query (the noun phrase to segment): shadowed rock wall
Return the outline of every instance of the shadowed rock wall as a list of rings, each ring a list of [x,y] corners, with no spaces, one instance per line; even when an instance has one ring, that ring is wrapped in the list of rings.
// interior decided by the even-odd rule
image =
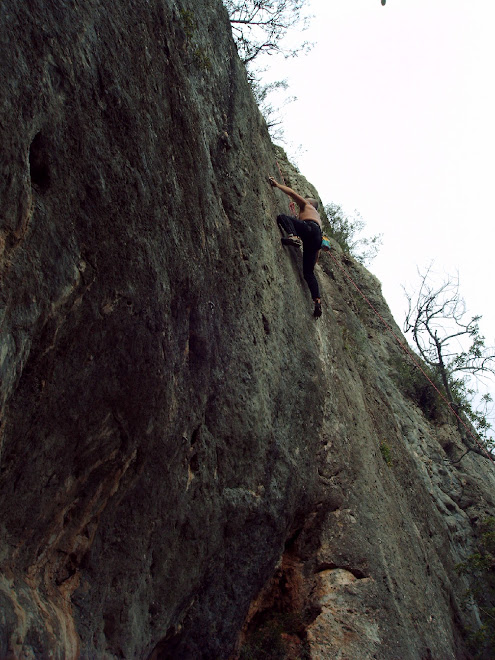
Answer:
[[[277,155],[253,100],[230,37],[228,15],[216,0],[151,0],[145,3],[3,1],[1,6],[0,343],[0,657],[229,658],[243,643],[246,650],[267,623],[289,616],[296,622],[279,642],[323,659],[341,652],[355,658],[465,657],[460,624],[474,620],[459,609],[463,585],[455,575],[454,564],[473,550],[472,521],[493,511],[494,471],[481,457],[469,455],[454,467],[446,460],[463,452],[454,427],[441,418],[431,420],[397,387],[396,347],[328,256],[318,268],[325,305],[324,319],[314,322],[298,254],[281,249],[274,216],[287,208],[286,198],[268,188],[266,176],[277,173]],[[377,280],[339,252],[337,257],[392,323]],[[297,173],[287,171],[288,184],[314,191]],[[379,446],[385,440],[393,455],[391,467],[384,462]]]

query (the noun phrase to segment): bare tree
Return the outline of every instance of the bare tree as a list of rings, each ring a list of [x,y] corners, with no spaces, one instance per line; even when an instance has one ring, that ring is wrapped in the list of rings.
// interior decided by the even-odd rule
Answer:
[[[303,7],[307,4],[307,0],[223,0],[224,4],[228,11],[235,41],[241,58],[246,65],[251,64],[261,53],[270,55],[280,53],[287,57],[294,56],[308,47],[307,43],[298,43],[294,39],[294,45],[289,48],[282,45],[282,40],[290,30],[297,28],[299,33],[307,28],[307,18],[302,15]]]
[[[459,278],[450,276],[441,284],[432,284],[432,265],[423,274],[418,271],[421,281],[417,293],[413,296],[405,292],[408,302],[408,311],[404,326],[404,332],[411,332],[415,344],[423,360],[439,378],[443,386],[447,399],[456,412],[464,412],[479,432],[486,432],[490,427],[486,419],[486,415],[475,411],[471,404],[474,391],[468,387],[464,377],[471,376],[478,378],[495,374],[495,349],[486,347],[484,338],[480,333],[479,322],[481,315],[468,317],[465,303],[459,293]],[[486,394],[482,399],[486,404],[491,401],[490,395]]]

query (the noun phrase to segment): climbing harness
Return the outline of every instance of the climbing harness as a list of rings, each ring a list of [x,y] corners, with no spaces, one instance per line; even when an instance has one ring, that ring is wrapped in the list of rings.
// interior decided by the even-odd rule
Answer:
[[[404,352],[408,355],[415,365],[422,373],[437,393],[474,441],[483,454],[487,456],[495,466],[495,461],[492,455],[488,452],[486,448],[482,446],[473,432],[465,422],[461,418],[451,404],[438,388],[425,371],[413,353],[396,334],[390,325],[380,314],[354,281],[337,259],[333,251],[329,253],[333,261],[368,305],[389,331],[398,343]]]
[[[289,204],[289,208],[292,215],[297,217],[297,214],[295,208],[295,204],[292,200]],[[286,185],[278,160],[276,163],[279,171],[280,176],[284,186]]]
[[[322,236],[322,241],[321,248],[322,250],[328,252],[332,250],[332,247],[330,239],[325,235]]]

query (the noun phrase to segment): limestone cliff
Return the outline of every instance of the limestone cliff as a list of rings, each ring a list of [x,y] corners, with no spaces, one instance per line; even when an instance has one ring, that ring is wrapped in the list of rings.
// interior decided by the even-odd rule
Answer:
[[[495,511],[493,466],[473,453],[456,462],[463,450],[455,427],[441,411],[428,409],[404,384],[401,351],[334,262],[324,256],[318,269],[325,315],[315,323],[298,255],[281,247],[275,216],[286,209],[286,200],[267,185],[267,175],[277,174],[277,155],[254,102],[231,40],[228,18],[219,0],[149,0],[142,2],[3,0],[0,6],[1,161],[0,198],[0,658],[206,658],[256,657],[256,643],[270,629],[272,657],[415,659],[468,657],[463,631],[479,614],[461,609],[466,584],[453,567],[474,550],[474,522]],[[376,279],[358,264],[338,252],[337,259],[389,323],[393,323]]]

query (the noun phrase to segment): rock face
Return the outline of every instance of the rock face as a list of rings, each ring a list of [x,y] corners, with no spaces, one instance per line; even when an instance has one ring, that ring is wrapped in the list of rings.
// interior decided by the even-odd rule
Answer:
[[[275,214],[288,211],[286,199],[266,184],[280,160],[288,183],[313,196],[315,190],[288,166],[270,142],[232,43],[227,15],[219,0],[150,0],[143,3],[3,0],[0,6],[1,155],[0,296],[0,658],[253,658],[269,640],[272,657],[416,659],[468,657],[462,627],[477,624],[478,611],[461,609],[465,584],[453,568],[475,549],[473,524],[495,511],[495,469],[485,458],[465,452],[455,426],[435,405],[428,407],[408,382],[401,350],[346,277],[351,276],[381,315],[396,329],[375,277],[338,251],[318,266],[325,316],[315,323],[298,253],[281,247]]]

